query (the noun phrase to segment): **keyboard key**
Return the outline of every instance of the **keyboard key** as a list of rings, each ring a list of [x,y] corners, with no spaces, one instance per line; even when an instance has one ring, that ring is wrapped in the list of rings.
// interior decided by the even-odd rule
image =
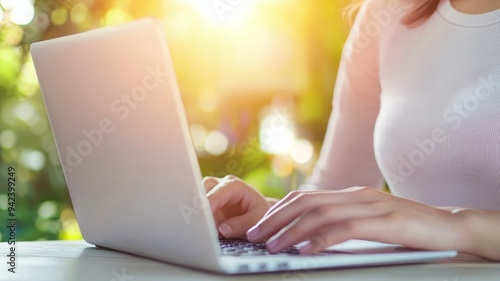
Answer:
[[[221,251],[223,255],[242,256],[248,256],[271,255],[299,255],[300,253],[296,247],[290,247],[278,253],[270,253],[267,249],[265,243],[254,243],[242,240],[220,240],[220,246],[222,251]]]

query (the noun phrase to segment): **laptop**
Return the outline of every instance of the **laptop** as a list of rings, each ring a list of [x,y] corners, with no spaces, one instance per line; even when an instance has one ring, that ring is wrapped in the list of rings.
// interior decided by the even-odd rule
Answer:
[[[456,251],[422,251],[406,249],[400,246],[363,241],[350,241],[337,245],[318,255],[310,256],[300,255],[294,247],[277,254],[270,254],[262,244],[238,240],[224,241],[219,238],[202,183],[202,178],[174,70],[161,21],[153,18],[146,18],[122,25],[104,28],[32,44],[31,50],[42,93],[75,213],[84,239],[90,244],[192,268],[226,274],[241,274],[280,271],[309,270],[324,268],[338,268],[426,262],[456,256]]]

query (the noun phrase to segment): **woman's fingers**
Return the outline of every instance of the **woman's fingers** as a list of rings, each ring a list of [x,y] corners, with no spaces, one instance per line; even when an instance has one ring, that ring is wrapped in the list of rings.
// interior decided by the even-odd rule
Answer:
[[[219,230],[221,234],[226,237],[237,237],[242,235],[252,226],[262,218],[269,208],[269,204],[261,193],[238,178],[234,176],[227,176],[221,179],[215,179],[218,183],[207,192],[207,196]],[[210,179],[206,180],[207,185],[211,184]]]
[[[373,201],[374,197],[383,193],[372,188],[368,187],[363,187],[358,186],[335,191],[316,190],[314,191],[293,191],[291,192],[276,204],[267,212],[265,217],[271,215],[285,205],[298,197],[308,194],[331,196],[337,194],[335,198],[337,200],[332,200],[331,204],[337,203],[341,203],[344,201],[349,201],[366,202],[371,200]]]
[[[266,210],[263,209],[255,208],[243,214],[243,215],[231,218],[223,222],[218,228],[219,232],[226,238],[235,238],[240,237],[246,233],[248,229],[261,219]]]
[[[212,189],[218,184],[220,179],[215,177],[205,177],[204,179],[203,177],[202,183],[205,188],[205,190],[207,193]]]
[[[233,181],[222,180],[208,192],[207,195],[212,211],[215,212],[220,209],[224,207],[229,205],[240,204],[245,196],[246,189],[240,188],[237,183]]]
[[[268,240],[266,244],[271,252],[278,252],[287,247],[305,241],[309,241],[299,250],[304,254],[316,253],[332,245],[351,239],[361,239],[400,244],[415,248],[436,249],[454,248],[454,226],[450,221],[450,212],[425,205],[419,202],[401,198],[366,187],[355,187],[339,191],[305,191],[293,192],[270,208],[268,203],[261,193],[235,176],[228,176],[223,178],[206,177],[203,182],[219,233],[224,237],[231,238],[239,237],[246,232],[249,240],[254,242]],[[440,228],[441,238],[435,232]]]
[[[295,190],[297,191],[292,191],[287,194],[284,198],[280,200],[271,207],[268,211],[265,216],[267,216],[275,212],[275,211],[295,198],[300,195],[304,194],[331,193],[331,191],[305,191]]]
[[[308,243],[307,243],[299,249],[300,253],[305,255],[314,254],[326,249],[327,247],[352,239],[358,239],[392,243],[397,243],[393,239],[389,239],[391,230],[389,229],[393,227],[391,223],[390,215],[385,216],[362,218],[357,218],[340,222],[330,227],[330,230],[310,237]]]
[[[209,192],[219,184],[225,182],[230,182],[239,180],[239,178],[235,176],[231,175],[228,175],[222,178],[208,176],[203,178],[202,183],[204,186],[207,193]]]
[[[310,207],[324,203],[324,198],[312,198],[312,194],[303,193],[299,196],[295,196],[295,198],[290,200],[270,214],[266,214],[263,219],[259,222],[247,232],[247,238],[251,241],[255,242],[262,241],[269,238],[280,230],[288,225]],[[297,198],[299,199],[297,203]],[[301,198],[306,198],[306,200]]]
[[[307,254],[316,253],[331,245],[351,239],[362,239],[404,245],[408,247],[432,250],[447,250],[456,249],[458,239],[456,230],[460,229],[453,218],[451,212],[426,205],[418,202],[389,195],[381,194],[376,202],[366,204],[372,213],[362,214],[361,205],[357,214],[351,213],[352,217],[340,218],[338,222],[326,221],[326,232],[324,227],[320,229],[315,234],[311,232],[306,239],[310,241],[307,245],[300,249],[301,253]],[[350,207],[335,211],[335,214],[347,212]],[[304,226],[297,225],[297,227],[308,227]]]
[[[389,211],[388,206],[382,202],[371,202],[369,203],[348,204],[328,205],[324,205],[313,208],[305,213],[295,220],[282,231],[267,241],[268,248],[272,252],[278,252],[288,247],[304,241],[320,232],[325,226],[334,227],[338,223],[342,221],[363,218],[370,218],[387,215]]]
[[[312,208],[316,208],[325,205],[364,203],[375,201],[378,192],[372,189],[362,188],[355,188],[350,191],[328,192],[298,192],[288,196],[283,199],[284,203],[277,203],[281,206],[275,207],[273,211],[269,210],[262,220],[247,233],[248,240],[256,242],[268,239],[296,219],[305,212]]]

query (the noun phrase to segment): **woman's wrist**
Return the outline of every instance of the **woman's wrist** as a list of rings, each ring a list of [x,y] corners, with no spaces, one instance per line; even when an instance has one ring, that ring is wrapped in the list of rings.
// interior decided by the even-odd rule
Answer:
[[[498,237],[498,233],[500,233],[500,221],[497,217],[500,215],[498,211],[488,211],[472,209],[456,209],[451,212],[456,217],[460,224],[459,231],[461,233],[457,250],[461,252],[489,259],[500,260],[500,240]]]
[[[474,241],[476,240],[474,232],[472,231],[475,223],[473,221],[475,216],[472,209],[468,209],[462,208],[452,208],[454,209],[449,209],[455,221],[457,227],[455,228],[456,234],[456,250],[463,253],[474,254],[475,247],[478,245],[474,245]]]

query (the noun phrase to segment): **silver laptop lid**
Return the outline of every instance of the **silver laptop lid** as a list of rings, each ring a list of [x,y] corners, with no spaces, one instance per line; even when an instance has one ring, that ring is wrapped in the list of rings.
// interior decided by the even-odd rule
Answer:
[[[207,200],[201,185],[201,174],[191,140],[170,56],[161,23],[154,19],[145,19],[120,26],[101,29],[32,44],[31,49],[36,69],[73,205],[84,239],[93,244],[175,263],[212,270],[219,270],[216,247],[217,235]]]

